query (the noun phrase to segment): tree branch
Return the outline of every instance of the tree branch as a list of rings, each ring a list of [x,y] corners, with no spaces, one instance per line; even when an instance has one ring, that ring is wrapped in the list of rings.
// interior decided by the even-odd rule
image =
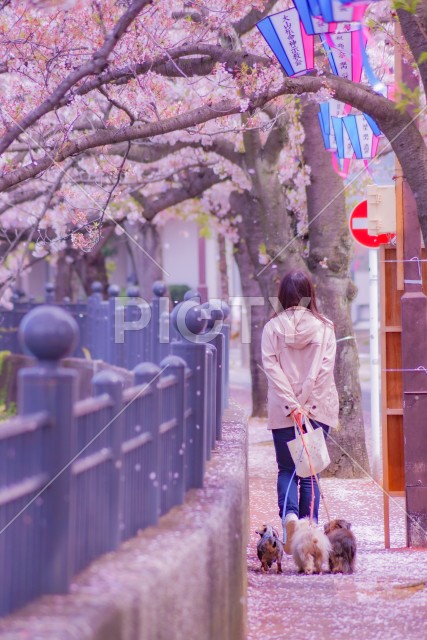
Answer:
[[[30,201],[34,201],[38,198],[45,193],[45,190],[35,189],[16,189],[10,193],[8,201],[4,201],[0,203],[0,215],[1,215],[13,207],[24,203]]]
[[[251,9],[248,14],[238,21],[233,24],[234,29],[239,36],[243,35],[250,31],[256,24],[259,21],[268,15],[274,7],[277,4],[278,0],[268,0],[263,10]]]
[[[80,154],[94,148],[135,140],[141,140],[202,124],[216,118],[241,112],[241,104],[228,99],[224,99],[214,104],[209,103],[205,105],[171,118],[142,125],[137,125],[117,130],[100,130],[67,143],[53,156],[54,151],[48,151],[45,156],[15,170],[0,178],[0,192],[28,179],[35,177],[55,164],[59,164],[69,157]],[[326,77],[308,76],[293,78],[285,78],[281,87],[275,91],[269,91],[262,95],[258,95],[250,99],[248,110],[252,111],[263,106],[272,99],[284,94],[301,95],[305,93],[315,93],[326,86],[333,91],[337,100],[347,103],[372,116],[389,140],[393,140],[393,147],[396,152],[397,146],[407,144],[404,140],[409,134],[416,149],[424,148],[427,156],[427,152],[422,136],[408,114],[400,114],[395,107],[395,103],[375,93],[368,87],[332,75]]]
[[[0,154],[4,152],[19,135],[43,116],[57,107],[63,98],[77,82],[89,75],[98,74],[105,68],[108,62],[108,57],[129,26],[136,18],[143,8],[152,3],[154,0],[135,0],[127,11],[123,14],[105,40],[103,44],[93,55],[90,61],[85,63],[68,75],[56,88],[46,100],[28,114],[19,122],[11,127],[8,131],[0,140]]]
[[[143,216],[147,221],[151,221],[160,212],[170,207],[179,204],[184,201],[198,197],[205,191],[214,185],[229,179],[229,177],[222,177],[217,174],[210,168],[201,168],[196,171],[187,171],[181,178],[181,187],[169,189],[168,191],[164,191],[159,195],[146,197],[138,191],[131,192],[131,196],[140,204],[143,209]]]
[[[244,153],[239,152],[235,150],[235,145],[231,142],[225,138],[215,138],[211,145],[199,145],[206,151],[211,151],[221,156],[241,168],[243,168],[244,164]]]
[[[102,73],[97,77],[87,81],[75,91],[75,95],[84,95],[101,86],[112,83],[116,85],[126,84],[137,76],[147,74],[150,70],[168,77],[199,76],[209,75],[216,63],[224,63],[230,71],[239,68],[244,62],[249,66],[256,64],[270,64],[270,59],[242,51],[232,51],[217,45],[211,45],[200,43],[195,44],[187,45],[170,50],[159,56],[138,64],[112,70]],[[69,103],[72,96],[68,95],[57,106],[63,106]]]
[[[173,144],[163,143],[154,144],[147,141],[139,144],[135,143],[131,145],[128,155],[128,160],[135,162],[148,164],[156,162],[171,154],[175,153],[189,146],[193,146],[184,141],[178,141]],[[123,156],[127,150],[127,143],[121,143],[110,146],[107,152],[110,155],[114,155]],[[91,153],[96,153],[96,151],[92,151]],[[194,146],[199,146],[195,144]]]
[[[263,149],[263,158],[271,165],[277,161],[282,150],[289,140],[288,130],[289,120],[287,113],[283,113],[275,117],[277,118],[268,136]]]

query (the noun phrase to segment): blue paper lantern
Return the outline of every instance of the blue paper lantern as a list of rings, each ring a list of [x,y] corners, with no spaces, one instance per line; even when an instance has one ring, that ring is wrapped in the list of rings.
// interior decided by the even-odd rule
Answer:
[[[291,9],[269,16],[257,23],[258,28],[282,66],[287,74],[291,76],[301,75],[314,68],[314,40],[313,36],[307,34],[300,19],[296,7]]]
[[[355,153],[356,159],[369,159],[375,157],[378,145],[378,138],[381,132],[375,122],[370,117],[364,114],[358,115],[350,115],[342,119]]]
[[[324,122],[322,116],[319,111],[318,116],[320,128],[324,143],[325,149],[329,151],[333,151],[337,149],[337,147],[334,133],[331,133],[331,129],[327,130],[324,125]]]
[[[345,5],[338,0],[293,0],[294,4],[298,11],[307,33],[322,33],[335,31],[336,23],[346,23],[355,22],[360,23],[366,10],[367,3],[363,2],[356,5]],[[310,26],[312,22],[314,26]]]
[[[325,22],[360,22],[362,19],[368,3],[346,4],[343,3],[339,0],[318,0],[320,14]]]
[[[340,118],[332,116],[332,124],[337,146],[337,156],[342,159],[347,158],[353,158],[366,160],[375,157],[377,151],[379,138],[381,132],[375,122],[370,117],[365,114],[360,114],[356,115],[350,115]]]
[[[334,32],[336,29],[336,23],[331,24],[325,21],[321,15],[317,13],[313,13],[312,4],[309,0],[293,0],[295,6],[298,12],[306,32],[311,35]],[[317,2],[317,6],[319,6]]]
[[[359,83],[361,79],[363,67],[363,55],[362,51],[366,46],[366,38],[359,26],[355,30],[351,27],[347,31],[336,33],[319,35],[329,61],[332,72],[338,76]]]
[[[336,151],[338,158],[343,159],[350,159],[354,157],[354,150],[350,138],[346,129],[343,123],[343,118],[332,117],[332,121],[333,131],[335,138],[337,147]]]
[[[322,121],[323,128],[329,136],[332,132],[332,117],[337,117],[341,118],[347,114],[351,108],[351,106],[334,99],[332,99],[327,102],[320,103],[319,116]]]

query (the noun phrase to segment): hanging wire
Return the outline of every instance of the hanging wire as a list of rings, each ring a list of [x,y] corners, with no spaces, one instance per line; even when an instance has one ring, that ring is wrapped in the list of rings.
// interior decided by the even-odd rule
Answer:
[[[387,372],[422,372],[426,374],[427,374],[427,367],[420,365],[419,367],[415,368],[387,368],[382,370],[382,371]]]

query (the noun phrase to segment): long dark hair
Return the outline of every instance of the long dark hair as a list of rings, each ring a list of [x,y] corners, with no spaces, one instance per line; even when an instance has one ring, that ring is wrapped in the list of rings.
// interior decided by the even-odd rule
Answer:
[[[312,281],[309,275],[305,272],[301,270],[290,270],[283,278],[279,287],[278,298],[280,305],[278,312],[288,309],[292,307],[303,306],[309,309],[315,317],[324,322],[326,319],[319,312],[317,306],[315,289]]]

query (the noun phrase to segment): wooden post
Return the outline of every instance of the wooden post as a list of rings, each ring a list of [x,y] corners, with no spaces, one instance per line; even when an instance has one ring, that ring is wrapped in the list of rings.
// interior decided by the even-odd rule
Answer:
[[[381,413],[382,427],[384,522],[385,547],[389,549],[391,544],[389,523],[390,505],[390,499],[405,497],[404,463],[403,412],[403,398],[401,352],[401,309],[400,300],[402,293],[397,288],[398,270],[397,253],[395,248],[391,246],[380,246],[380,287],[381,291],[380,300],[381,352]]]
[[[411,546],[427,546],[427,442],[424,431],[424,424],[427,407],[427,376],[425,371],[417,368],[426,366],[427,360],[427,299],[423,289],[421,258],[421,237],[417,211],[417,204],[404,176],[401,177],[401,168],[397,166],[397,194],[398,212],[397,265],[403,264],[403,295],[401,300],[403,408],[404,461],[407,522],[407,543]],[[409,85],[414,81],[411,68],[402,64],[401,51],[397,47],[395,58],[395,75],[398,94],[403,79]],[[401,266],[398,270],[398,288],[401,286]],[[396,36],[401,36],[400,25],[396,24]],[[402,216],[400,212],[400,203],[402,203]]]

